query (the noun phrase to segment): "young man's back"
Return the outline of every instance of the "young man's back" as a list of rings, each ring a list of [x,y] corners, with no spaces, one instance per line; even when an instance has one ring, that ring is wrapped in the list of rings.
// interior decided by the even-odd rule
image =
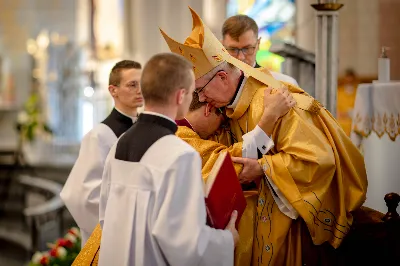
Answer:
[[[216,231],[204,225],[206,214],[204,203],[204,194],[202,190],[201,160],[197,152],[188,144],[174,135],[177,128],[175,123],[157,115],[142,114],[135,125],[122,137],[111,151],[106,163],[100,207],[100,220],[102,224],[104,210],[104,222],[99,265],[165,265],[165,259],[172,265],[196,265],[203,259],[215,257],[213,242],[218,241],[225,241],[227,246],[233,247],[233,240],[230,231]],[[126,204],[124,208],[120,208],[121,201]],[[233,261],[227,261],[228,265],[232,265]],[[116,241],[123,243],[122,247]],[[143,135],[144,129],[148,134]],[[132,231],[132,238],[128,237]],[[198,238],[202,239],[199,245]],[[219,237],[214,236],[217,232]]]

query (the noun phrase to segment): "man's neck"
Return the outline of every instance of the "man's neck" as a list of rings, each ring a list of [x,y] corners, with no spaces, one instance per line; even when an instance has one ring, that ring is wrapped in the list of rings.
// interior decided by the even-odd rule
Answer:
[[[119,103],[115,102],[115,109],[124,115],[131,117],[137,117],[137,108],[133,108],[125,106]]]
[[[151,112],[160,114],[165,116],[169,118],[173,121],[175,120],[177,115],[177,111],[176,108],[172,108],[167,106],[163,106],[145,105],[144,111],[147,112]]]
[[[194,114],[190,113],[189,112],[185,118],[191,126],[194,132],[195,132],[203,139],[207,139],[207,133],[203,133],[203,131],[201,125],[198,123],[199,119]]]

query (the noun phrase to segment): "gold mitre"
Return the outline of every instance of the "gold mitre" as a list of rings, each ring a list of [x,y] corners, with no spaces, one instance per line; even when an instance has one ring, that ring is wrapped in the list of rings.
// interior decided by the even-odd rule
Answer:
[[[264,73],[231,56],[226,50],[221,43],[204,23],[195,11],[189,7],[192,15],[193,23],[192,31],[183,44],[176,41],[169,37],[164,31],[160,30],[169,47],[172,52],[183,56],[193,63],[193,68],[196,79],[200,78],[225,61],[237,67],[244,72],[246,77],[253,77],[261,82],[274,88],[279,88],[281,84],[271,76]]]

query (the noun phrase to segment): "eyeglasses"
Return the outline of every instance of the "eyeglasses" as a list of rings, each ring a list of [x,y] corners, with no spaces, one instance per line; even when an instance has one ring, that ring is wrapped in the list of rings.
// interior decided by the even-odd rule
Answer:
[[[120,88],[122,87],[126,87],[131,91],[136,91],[140,89],[140,83],[136,81],[132,81],[134,82],[129,82],[129,83],[125,85],[117,84],[112,84],[112,86]]]
[[[218,73],[223,71],[224,70],[220,70],[216,72],[212,77],[203,87],[197,88],[195,89],[195,93],[198,94],[202,92],[200,91],[203,91],[206,86],[211,82]]]
[[[240,51],[245,55],[253,55],[255,51],[256,47],[257,46],[249,46],[251,47],[239,48],[226,48],[230,55],[234,56],[238,56],[240,52]]]
[[[215,111],[217,115],[224,115],[225,113],[225,107],[220,107],[215,109],[217,110]]]

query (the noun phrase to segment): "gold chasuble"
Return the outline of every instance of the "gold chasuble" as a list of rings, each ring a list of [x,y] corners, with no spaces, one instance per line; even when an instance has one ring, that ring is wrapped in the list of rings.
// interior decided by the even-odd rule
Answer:
[[[202,176],[205,183],[211,170],[220,152],[227,151],[229,152],[231,156],[238,157],[242,157],[242,143],[236,143],[228,148],[228,147],[215,141],[201,139],[199,135],[192,129],[186,126],[179,126],[176,135],[195,148],[202,158]],[[247,204],[246,208],[241,218],[238,230],[240,237],[239,242],[235,250],[235,266],[250,265],[252,254],[252,250],[254,235],[256,207],[258,199],[258,191],[244,191]],[[242,169],[242,164],[233,164],[238,175]],[[220,136],[225,139],[225,131],[221,131]]]
[[[272,135],[275,146],[269,153],[261,158],[259,162],[265,173],[299,215],[306,223],[314,244],[318,245],[328,241],[334,248],[338,247],[350,229],[352,222],[352,217],[350,213],[360,207],[365,200],[367,181],[363,157],[328,111],[324,108],[314,99],[299,88],[287,83],[286,84],[298,104],[278,121]],[[268,182],[265,178],[261,184],[257,208],[256,227],[256,232],[253,249],[253,265],[301,265],[301,244],[299,224],[281,212],[273,198]],[[256,126],[263,112],[263,94],[266,86],[260,82],[250,77],[247,80],[237,106],[234,110],[228,108],[227,113],[232,120],[231,129],[240,142],[243,135]]]
[[[194,148],[200,155],[202,159],[202,174],[204,182],[206,182],[212,168],[219,155],[220,152],[227,151],[231,156],[236,157],[242,157],[242,143],[237,143],[228,148],[227,146],[211,140],[207,140],[201,139],[199,135],[192,129],[186,126],[178,126],[178,131],[177,129],[176,135],[182,139]],[[242,169],[242,164],[233,164],[238,176]]]
[[[231,131],[236,137],[237,141],[242,141],[242,136],[255,128],[263,113],[263,95],[266,87],[278,88],[285,84],[288,88],[298,104],[277,121],[275,128],[271,137],[275,144],[274,148],[258,161],[266,176],[260,184],[257,206],[252,255],[249,261],[235,262],[236,265],[302,265],[301,239],[302,219],[305,223],[314,244],[319,245],[327,241],[336,249],[348,232],[353,221],[351,213],[362,205],[366,198],[367,182],[363,156],[352,143],[335,119],[331,115],[320,103],[296,86],[275,80],[267,70],[257,70],[230,56],[220,42],[204,24],[199,16],[191,9],[193,20],[193,28],[191,34],[184,43],[177,42],[161,31],[171,51],[185,57],[193,63],[196,80],[224,62],[228,62],[241,70],[246,78],[236,109],[227,109],[227,114],[231,119]],[[300,217],[295,220],[282,212],[286,207]],[[239,230],[241,241],[249,236],[243,236]],[[281,201],[278,207],[276,198]]]

